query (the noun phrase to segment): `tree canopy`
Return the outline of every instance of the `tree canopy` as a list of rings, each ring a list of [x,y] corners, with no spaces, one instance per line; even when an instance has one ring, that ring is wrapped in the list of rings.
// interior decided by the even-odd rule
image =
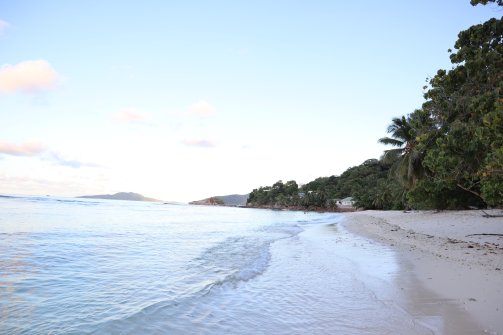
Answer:
[[[503,206],[503,19],[492,18],[486,22],[475,25],[459,33],[453,51],[449,50],[452,69],[439,69],[424,88],[424,102],[421,107],[409,114],[392,119],[387,131],[390,136],[381,138],[379,142],[392,147],[384,152],[380,160],[372,159],[350,168],[339,176],[320,177],[299,188],[293,180],[289,188],[279,182],[270,187],[261,188],[252,192],[248,203],[255,204],[289,204],[325,207],[330,206],[330,200],[350,196],[354,197],[357,206],[364,208],[385,209],[410,207],[421,209],[434,209],[498,206]],[[503,0],[471,0],[472,5],[493,3],[503,7]]]
[[[495,3],[500,6],[503,6],[503,0],[472,0],[470,1],[471,5],[475,6],[479,4],[485,5],[489,3]]]
[[[411,191],[409,199],[414,204],[420,207],[452,207],[498,205],[503,204],[503,45],[503,20],[494,18],[482,24],[475,25],[459,33],[455,46],[456,51],[449,56],[454,66],[450,71],[440,70],[430,81],[421,112],[426,113],[428,125],[420,125],[417,130],[418,140],[418,149],[423,155],[422,165],[427,173]],[[446,198],[448,194],[450,200],[431,204],[431,198]]]

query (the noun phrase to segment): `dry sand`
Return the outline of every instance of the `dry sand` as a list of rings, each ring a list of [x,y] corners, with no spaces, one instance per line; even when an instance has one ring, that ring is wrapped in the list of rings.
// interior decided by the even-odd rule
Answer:
[[[351,232],[373,239],[394,247],[411,262],[416,277],[425,287],[441,297],[458,304],[480,325],[483,334],[503,334],[503,236],[478,234],[503,234],[503,217],[485,218],[483,211],[446,211],[442,212],[422,211],[405,212],[399,211],[364,211],[345,214],[344,227]],[[503,214],[501,210],[485,211],[493,215]]]

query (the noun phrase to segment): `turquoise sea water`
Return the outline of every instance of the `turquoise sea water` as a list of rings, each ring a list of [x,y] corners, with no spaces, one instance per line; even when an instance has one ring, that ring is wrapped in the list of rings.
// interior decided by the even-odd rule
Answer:
[[[443,322],[440,316],[427,319],[412,315],[395,303],[392,283],[397,269],[393,252],[380,246],[357,248],[358,241],[343,232],[336,232],[341,215],[215,207],[193,206],[105,200],[44,197],[4,197],[0,198],[0,334],[312,334],[431,334],[432,324],[440,330]]]

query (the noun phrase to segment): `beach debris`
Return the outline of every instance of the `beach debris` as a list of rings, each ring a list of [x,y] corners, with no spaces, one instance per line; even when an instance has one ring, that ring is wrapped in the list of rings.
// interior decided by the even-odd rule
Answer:
[[[503,236],[503,234],[486,233],[481,233],[477,234],[470,234],[465,236],[465,237],[476,236]]]
[[[488,213],[483,210],[480,210],[485,214],[481,216],[484,216],[482,217],[488,218],[492,218],[503,217],[503,214],[496,214],[498,215],[490,214]]]

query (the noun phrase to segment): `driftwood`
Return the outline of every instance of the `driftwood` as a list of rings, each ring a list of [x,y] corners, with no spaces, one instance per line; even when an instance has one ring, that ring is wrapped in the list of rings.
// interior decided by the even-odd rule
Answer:
[[[487,233],[480,233],[478,234],[470,234],[465,236],[465,237],[476,236],[503,236],[503,234],[499,234]]]
[[[480,210],[484,213],[483,217],[488,218],[492,218],[503,217],[503,214],[499,215],[493,215],[488,213],[483,210]]]

